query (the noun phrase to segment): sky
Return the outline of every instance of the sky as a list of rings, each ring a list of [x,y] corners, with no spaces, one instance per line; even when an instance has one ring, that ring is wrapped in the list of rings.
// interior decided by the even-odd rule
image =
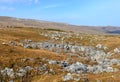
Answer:
[[[69,24],[93,26],[120,26],[120,0],[0,0],[0,16],[8,16],[22,18],[26,18],[42,20],[58,22],[69,23]]]

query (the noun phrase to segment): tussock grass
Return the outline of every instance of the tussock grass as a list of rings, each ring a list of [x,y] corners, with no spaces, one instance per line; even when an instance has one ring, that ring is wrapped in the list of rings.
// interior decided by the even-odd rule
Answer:
[[[19,67],[23,67],[27,65],[33,66],[37,66],[38,64],[36,63],[41,61],[42,63],[41,58],[44,58],[56,60],[66,60],[67,58],[68,57],[64,54],[58,55],[57,53],[51,52],[45,50],[31,49],[25,49],[19,46],[12,46],[8,45],[9,41],[15,41],[17,44],[20,40],[29,39],[30,39],[34,41],[45,41],[49,40],[49,38],[44,36],[41,36],[39,33],[45,32],[46,33],[49,31],[60,31],[62,30],[54,29],[47,29],[29,28],[22,28],[16,27],[18,28],[14,28],[0,29],[0,65],[3,67],[8,67],[12,68],[13,67],[15,69]],[[78,42],[80,44],[85,45],[89,45],[93,44],[94,46],[99,43],[103,44],[104,45],[109,47],[110,49],[111,50],[117,47],[120,47],[120,36],[102,35],[95,36],[91,35],[82,34],[80,35],[84,38],[82,39],[81,39],[74,37],[66,39],[66,42]],[[110,80],[115,82],[119,82],[120,80],[120,73],[118,72],[116,73],[103,73],[95,75],[96,74],[89,74],[87,75],[88,79],[92,82],[96,82],[97,80],[101,80],[102,82],[106,82],[106,80]],[[57,74],[53,75],[48,74],[48,75],[33,76],[33,82],[62,82],[62,81],[61,77],[66,74],[65,73],[59,70],[58,72],[57,70]],[[34,58],[37,60],[33,62],[29,61],[25,62],[21,60],[26,58]],[[60,68],[54,65],[47,66],[55,70],[55,71]],[[114,59],[114,57],[120,59],[120,57],[118,54],[117,56],[113,56]],[[77,61],[78,59],[79,58],[73,57],[73,59]],[[3,42],[7,43],[6,45],[2,45]],[[84,61],[80,60],[85,63],[87,64],[88,63]],[[97,40],[94,38],[97,38],[101,40]],[[92,42],[89,40],[93,40]],[[102,40],[105,39],[107,40]]]

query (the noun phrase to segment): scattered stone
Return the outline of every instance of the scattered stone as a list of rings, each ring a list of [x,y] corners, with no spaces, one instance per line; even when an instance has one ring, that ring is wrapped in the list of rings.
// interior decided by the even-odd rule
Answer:
[[[86,73],[87,71],[87,66],[79,62],[77,62],[65,68],[66,70],[71,72],[73,73],[77,72],[75,73]]]
[[[49,72],[51,75],[54,75],[55,73],[53,69],[50,69]]]
[[[64,61],[61,62],[61,67],[65,67],[69,66],[69,63]]]
[[[120,50],[117,48],[115,48],[114,51],[114,53],[120,53]]]
[[[9,44],[12,46],[16,46],[16,43],[13,41],[9,41]]]
[[[114,72],[113,68],[111,67],[107,67],[106,72],[111,73],[109,72]]]
[[[71,73],[68,73],[67,75],[63,77],[63,81],[66,81],[73,80],[73,77]]]
[[[3,42],[2,41],[2,45],[7,45],[7,43]]]
[[[12,80],[8,81],[11,82],[15,82]]]
[[[29,66],[26,66],[24,69],[27,71],[33,70],[33,68]]]
[[[101,44],[97,44],[96,47],[100,49],[102,48],[102,45]]]
[[[80,81],[80,77],[76,78],[72,79],[75,81]]]
[[[26,70],[21,68],[22,69],[18,69],[20,70],[16,73],[17,76],[22,77],[26,75],[27,71]]]
[[[58,63],[54,60],[49,60],[48,63],[51,64],[56,64]]]
[[[14,78],[14,73],[13,69],[8,68],[6,67],[5,69],[1,70],[1,74],[4,76],[6,76],[6,75],[11,78]]]

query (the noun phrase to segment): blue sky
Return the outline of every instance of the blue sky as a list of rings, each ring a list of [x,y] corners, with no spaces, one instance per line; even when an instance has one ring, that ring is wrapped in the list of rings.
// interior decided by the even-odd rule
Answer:
[[[88,25],[93,26],[91,25],[98,26],[120,26],[120,0],[0,0],[0,16],[9,16],[21,18],[27,18],[43,20],[50,21],[61,22],[73,24],[80,25]]]

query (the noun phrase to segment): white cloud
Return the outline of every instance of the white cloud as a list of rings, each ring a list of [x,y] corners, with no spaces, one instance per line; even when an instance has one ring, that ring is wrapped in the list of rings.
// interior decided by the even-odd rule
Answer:
[[[36,3],[35,4],[40,2],[40,0],[26,0],[26,2],[32,3]]]
[[[0,3],[7,3],[16,2],[20,0],[0,0]]]
[[[37,3],[41,0],[0,0],[0,3],[17,3],[15,2],[22,3]]]
[[[34,0],[35,3],[37,3],[41,0]]]
[[[44,9],[54,8],[63,6],[60,4],[52,4],[54,5],[50,5],[44,6]]]
[[[15,9],[12,7],[4,6],[0,6],[0,11],[13,11]]]

